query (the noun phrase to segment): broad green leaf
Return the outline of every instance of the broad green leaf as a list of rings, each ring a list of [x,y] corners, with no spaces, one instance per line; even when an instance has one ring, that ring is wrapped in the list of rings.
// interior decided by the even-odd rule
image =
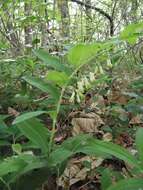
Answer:
[[[62,147],[64,147],[67,149],[72,151],[73,152],[80,152],[91,155],[93,154],[93,155],[97,154],[98,155],[107,155],[107,156],[111,155],[116,156],[116,157],[121,159],[133,165],[138,165],[137,161],[134,156],[133,156],[125,149],[118,145],[114,144],[110,142],[106,142],[95,139],[87,135],[80,135],[73,138],[69,139],[63,143]]]
[[[22,175],[19,179],[19,176],[16,176],[18,177],[14,180],[15,182],[18,178],[18,183],[12,183],[12,190],[36,190],[43,186],[43,185],[47,180],[48,179],[52,179],[49,177],[51,174],[48,168],[43,166],[42,168],[42,166],[43,165],[39,163],[39,165],[38,164],[37,162],[37,166],[39,166],[41,166],[41,167],[36,167],[32,169],[31,172],[28,172],[28,175]],[[27,168],[29,167],[30,168],[33,163],[32,163],[28,165]]]
[[[103,170],[101,174],[101,184],[102,190],[105,190],[112,184],[111,171],[107,168]]]
[[[6,129],[7,127],[7,126],[4,121],[4,119],[5,119],[9,116],[5,115],[0,115],[0,131]]]
[[[48,161],[49,165],[52,166],[57,166],[59,163],[59,165],[63,162],[67,160],[67,158],[68,158],[73,155],[73,154],[74,153],[69,150],[62,148],[58,149],[57,149],[51,153],[49,158]]]
[[[7,176],[5,175],[11,174],[7,179],[9,183],[12,183],[16,181],[21,175],[25,174],[34,169],[38,169],[40,168],[47,167],[47,161],[45,160],[40,159],[38,156],[30,155],[31,154],[26,154],[26,152],[21,154],[17,156],[15,156],[9,157],[0,162],[0,169],[1,167],[0,173],[0,177]],[[29,178],[29,175],[28,176]]]
[[[86,63],[90,61],[95,57],[96,57],[97,52],[100,50],[101,46],[101,44],[81,44],[77,45],[70,50],[68,54],[68,60],[70,64],[76,67],[80,67],[78,66],[83,65]]]
[[[25,167],[21,172],[20,174],[25,174],[30,171],[34,169],[39,169],[40,168],[47,167],[48,166],[48,162],[47,161],[43,161],[41,160],[37,157],[36,159],[31,160],[32,162]]]
[[[0,175],[1,177],[10,173],[17,172],[22,169],[27,165],[26,162],[18,157],[16,157],[12,156],[14,157],[9,157],[0,163]]]
[[[34,170],[35,169],[39,169],[45,167],[49,166],[48,165],[47,161],[48,160],[44,159],[39,158],[41,157],[35,156],[32,154],[30,154],[26,152],[22,153],[22,154],[18,156],[18,158],[24,160],[26,163],[25,167],[18,171],[17,175],[15,174],[10,181],[12,182],[13,181],[17,180],[17,176],[18,177],[29,172],[30,171]]]
[[[76,153],[76,151],[79,147],[82,148],[85,141],[87,141],[89,138],[89,136],[85,135],[78,135],[78,136],[70,138],[64,141],[62,145],[59,146],[56,150],[51,153],[48,161],[50,164],[51,165],[55,165],[60,164],[64,161],[68,159],[68,158]],[[58,156],[58,160],[57,158]]]
[[[54,82],[54,83],[60,85],[58,86],[62,86],[66,84],[69,78],[67,74],[63,72],[53,71],[48,71],[48,73],[46,77],[47,80]]]
[[[45,63],[49,66],[55,69],[55,70],[68,72],[69,74],[70,70],[69,67],[68,67],[61,63],[59,59],[58,58],[51,55],[47,52],[44,50],[40,49],[38,50],[34,50],[35,55]]]
[[[128,179],[122,180],[117,183],[114,183],[116,184],[112,186],[107,189],[108,190],[143,190],[143,179],[139,179],[132,178]]]
[[[68,139],[62,143],[61,147],[71,151],[72,152],[76,152],[80,149],[81,149],[86,146],[89,141],[92,137],[91,137],[88,135],[81,134],[83,135],[78,135],[74,137]]]
[[[120,39],[125,40],[131,44],[132,44],[136,43],[136,39],[137,40],[139,36],[143,35],[143,22],[139,22],[141,23],[135,23],[131,24],[126,27],[125,28],[121,33],[120,35]]]
[[[45,111],[37,111],[33,112],[28,112],[21,115],[17,117],[16,118],[13,122],[13,124],[17,124],[23,122],[24,121],[32,118],[40,115],[46,113]]]
[[[21,154],[22,150],[22,149],[21,145],[17,143],[18,144],[12,144],[12,148],[15,153],[20,154]]]
[[[110,142],[106,142],[95,139],[91,139],[91,141],[90,139],[86,146],[82,148],[82,150],[79,149],[78,151],[81,151],[86,154],[92,155],[97,154],[101,155],[101,156],[106,154],[107,156],[110,155],[114,156],[122,160],[123,160],[128,163],[139,168],[140,168],[139,164],[135,157],[131,155],[128,151],[120,146]]]
[[[25,136],[36,145],[43,151],[41,152],[47,153],[48,149],[48,142],[49,134],[48,130],[44,127],[42,123],[40,123],[38,119],[29,119],[31,120],[27,120],[21,123],[19,123],[16,125],[23,134]]]
[[[135,157],[130,154],[127,150],[118,145],[114,144],[110,142],[106,142],[95,139],[87,135],[79,135],[73,138],[70,138],[63,143],[56,151],[56,155],[64,150],[71,151],[71,152],[74,156],[75,153],[83,153],[89,155],[104,156],[102,157],[114,156],[138,168],[143,172],[143,170],[140,166],[138,162]],[[65,155],[65,159],[66,159],[70,156],[70,152],[68,156],[68,154]],[[53,152],[52,155],[53,158],[55,153],[55,152]],[[57,161],[60,162],[60,159]],[[63,161],[62,159],[61,161]]]
[[[21,145],[23,150],[37,149],[39,147],[32,142],[30,141],[27,142]]]
[[[50,93],[51,96],[56,100],[58,100],[60,95],[60,93],[58,89],[52,84],[44,82],[45,81],[39,78],[31,77],[26,77],[28,76],[22,78],[24,79],[24,80],[33,86],[39,89],[44,92],[49,93]]]
[[[136,148],[137,148],[139,154],[139,158],[142,162],[143,165],[143,128],[139,128],[137,131],[136,136],[136,141],[135,139],[136,144]]]

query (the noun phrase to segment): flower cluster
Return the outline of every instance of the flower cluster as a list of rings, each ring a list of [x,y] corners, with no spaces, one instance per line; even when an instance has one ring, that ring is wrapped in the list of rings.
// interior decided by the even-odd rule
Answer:
[[[77,82],[77,87],[73,89],[72,88],[72,93],[70,99],[71,104],[72,102],[77,101],[79,104],[84,97],[83,93],[91,87],[92,83],[96,80],[96,76],[104,74],[104,71],[101,65],[100,66],[96,66],[95,69],[95,71],[93,72],[89,72],[89,75],[82,77],[80,81]]]

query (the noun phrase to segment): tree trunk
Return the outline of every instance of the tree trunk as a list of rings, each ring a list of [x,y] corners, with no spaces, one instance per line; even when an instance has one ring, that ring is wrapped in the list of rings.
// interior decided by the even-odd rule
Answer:
[[[16,34],[15,29],[14,31],[14,27],[11,21],[10,20],[7,24],[7,30],[10,35],[9,36],[9,41],[11,45],[11,49],[12,53],[13,56],[17,56],[21,54],[22,52],[22,43],[20,43],[20,42],[17,35]],[[6,35],[7,37],[7,34]]]
[[[92,19],[91,8],[90,10],[87,6],[86,8],[86,12],[85,10],[86,16],[86,39],[89,40],[92,38]],[[85,0],[85,3],[91,6],[91,0]]]
[[[31,48],[32,46],[32,29],[30,25],[28,24],[29,25],[25,26],[25,47],[27,48]],[[27,17],[31,15],[31,10],[32,6],[31,8],[31,2],[27,2],[29,1],[25,2],[24,10],[25,12],[25,16]]]
[[[70,36],[69,32],[70,34],[69,26],[70,22],[69,21],[69,16],[68,1],[66,0],[58,0],[57,2],[58,8],[60,12],[61,16],[61,20],[60,31],[62,37],[64,38],[68,38]]]
[[[132,21],[135,22],[137,21],[137,16],[138,4],[137,0],[133,0],[135,1],[132,1],[132,5],[131,12]]]
[[[46,47],[48,42],[49,36],[48,30],[49,28],[48,11],[46,6],[45,11],[45,13],[44,18],[45,16],[45,21],[42,23],[41,24],[42,35],[41,38],[41,45],[42,47]],[[44,0],[45,3],[47,3],[47,0]]]

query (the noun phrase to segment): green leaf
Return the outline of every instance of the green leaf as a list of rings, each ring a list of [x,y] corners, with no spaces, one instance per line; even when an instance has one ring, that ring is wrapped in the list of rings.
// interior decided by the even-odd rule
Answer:
[[[57,164],[61,164],[62,162],[66,160],[71,156],[75,154],[77,149],[80,147],[81,148],[83,147],[82,144],[83,143],[89,139],[89,136],[87,135],[78,135],[78,136],[70,138],[64,141],[56,150],[51,153],[48,161],[50,164],[56,166]],[[57,158],[58,156],[58,160]]]
[[[36,146],[33,142],[29,141],[21,145],[23,150],[26,151],[24,150],[37,149],[38,148],[37,145]]]
[[[34,112],[28,112],[21,115],[17,117],[16,118],[13,122],[13,124],[17,124],[23,122],[24,121],[32,118],[40,115],[47,112],[43,111],[36,111]]]
[[[43,80],[39,78],[31,77],[25,76],[27,77],[23,77],[24,80],[33,86],[39,89],[44,92],[49,93],[50,93],[51,96],[56,100],[58,100],[60,95],[60,93],[58,89],[52,84],[47,83],[43,81]]]
[[[107,189],[108,190],[142,190],[143,188],[143,179],[139,179],[131,178],[129,179],[127,179],[119,181],[119,182],[112,186]]]
[[[82,153],[93,156],[104,156],[102,157],[114,156],[138,168],[143,172],[143,170],[134,156],[133,156],[125,149],[118,145],[114,144],[110,142],[106,142],[95,139],[87,135],[79,135],[73,138],[70,138],[63,143],[56,151],[56,155],[57,154],[63,151],[63,149],[70,151],[68,155],[67,153],[65,156],[65,160],[70,156],[71,156],[70,152],[71,152],[73,156],[76,153]],[[54,158],[55,151],[54,153],[53,151],[52,156]],[[60,162],[60,159],[57,161]],[[62,159],[61,162],[63,161]]]
[[[44,167],[36,167],[31,168],[31,164],[32,165],[34,164],[32,163],[28,165],[27,168],[31,169],[31,172],[28,172],[28,175],[24,175],[20,176],[20,179],[18,175],[17,178],[14,180],[16,181],[18,177],[18,183],[12,183],[12,190],[34,190],[38,189],[43,186],[43,185],[47,180],[48,179],[52,179],[49,177],[51,173],[50,172],[48,168],[43,166]],[[37,163],[37,166],[41,166],[43,165],[39,163],[39,164]]]
[[[57,149],[51,153],[49,158],[48,161],[49,165],[51,166],[55,166],[60,165],[62,162],[67,161],[65,160],[74,154],[69,150],[63,149],[65,148],[59,148],[61,149]]]
[[[40,168],[47,167],[48,166],[48,162],[45,160],[40,160],[38,157],[32,160],[31,158],[31,163],[26,166],[21,172],[20,174],[23,174],[21,175],[25,174],[34,169],[39,169]]]
[[[101,184],[102,190],[105,190],[112,184],[111,171],[107,168],[103,170],[101,174]]]
[[[59,85],[60,86],[64,86],[67,82],[69,78],[67,74],[63,72],[53,71],[48,71],[48,73],[46,77],[47,80],[54,82],[54,83]]]
[[[126,27],[125,28],[121,33],[120,35],[120,39],[125,40],[131,44],[132,44],[136,43],[136,39],[137,40],[139,36],[143,35],[143,22],[139,22],[141,23],[135,23],[131,24]]]
[[[16,125],[23,134],[24,135],[33,143],[39,148],[43,151],[41,152],[47,153],[48,151],[48,142],[49,134],[48,130],[44,127],[42,123],[40,123],[38,119],[32,119],[25,121],[21,123],[19,123]]]
[[[105,155],[109,156],[110,155],[114,156],[122,160],[123,160],[128,163],[141,169],[139,164],[135,157],[130,154],[127,150],[118,145],[114,144],[110,142],[106,142],[95,139],[90,139],[92,140],[89,140],[86,146],[82,148],[82,150],[79,149],[78,151],[81,151],[86,154],[92,155],[92,154],[94,155],[95,154],[103,156]]]
[[[76,67],[80,67],[78,66],[83,65],[86,63],[90,61],[95,57],[97,53],[100,49],[101,48],[101,44],[80,44],[78,45],[77,45],[70,50],[68,54],[68,60],[70,64]]]
[[[131,164],[136,165],[137,165],[137,161],[134,156],[133,156],[125,149],[118,145],[114,144],[110,142],[106,142],[95,139],[87,135],[80,135],[72,139],[69,139],[63,143],[63,147],[67,148],[65,149],[69,149],[73,152],[80,152],[91,155],[105,155],[103,156],[107,155],[107,156],[111,155],[116,156],[116,157],[121,159]]]
[[[52,56],[45,51],[41,49],[37,50],[34,50],[35,55],[45,63],[49,66],[59,71],[64,71],[68,73],[70,72],[70,71],[69,67],[68,67],[61,63],[59,59],[56,57]]]
[[[21,145],[17,143],[18,144],[12,144],[12,147],[13,151],[17,153],[17,154],[21,154],[22,150],[22,149]]]
[[[42,168],[43,167],[47,167],[48,165],[47,161],[46,159],[42,159],[38,156],[33,155],[32,153],[30,154],[26,152],[24,152],[18,156],[20,160],[21,159],[23,160],[28,164],[26,165],[25,166],[21,171],[20,170],[18,174],[19,176],[25,174],[34,169]]]
[[[143,164],[143,128],[139,128],[137,131],[136,136],[136,141],[135,139],[136,144],[136,148],[137,148],[139,154],[139,158],[142,162]]]
[[[0,115],[0,131],[6,129],[7,127],[7,126],[4,121],[4,119],[5,119],[9,116],[5,115]]]
[[[35,156],[32,154],[26,153],[26,152],[21,154],[17,156],[15,156],[7,157],[7,158],[0,162],[0,169],[1,167],[0,173],[0,177],[7,176],[5,175],[11,174],[6,179],[8,183],[12,183],[16,181],[21,175],[23,180],[24,175],[22,175],[25,174],[34,169],[38,169],[40,168],[47,167],[47,161],[38,157],[39,156]],[[28,176],[30,175],[25,175],[26,176],[30,177]]]
[[[17,172],[23,168],[27,165],[24,160],[23,160],[18,157],[16,157],[12,156],[14,157],[9,157],[0,163],[0,175],[1,177],[10,173]]]

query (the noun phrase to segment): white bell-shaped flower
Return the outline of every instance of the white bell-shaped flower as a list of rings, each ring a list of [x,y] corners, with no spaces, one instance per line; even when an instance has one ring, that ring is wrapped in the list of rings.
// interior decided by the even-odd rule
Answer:
[[[95,81],[95,76],[93,72],[90,72],[89,74],[89,78],[91,82]]]

